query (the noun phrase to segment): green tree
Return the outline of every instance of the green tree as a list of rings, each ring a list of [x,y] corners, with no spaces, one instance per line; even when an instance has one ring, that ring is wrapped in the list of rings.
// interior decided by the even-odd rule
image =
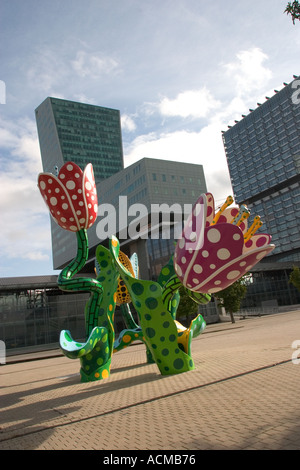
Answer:
[[[293,24],[295,24],[295,20],[300,20],[300,5],[298,1],[296,0],[292,2],[288,2],[288,3],[284,12],[285,13],[286,13],[292,17]]]
[[[295,266],[294,266],[289,278],[289,282],[292,284],[300,291],[300,271],[299,267]]]
[[[220,302],[220,306],[224,307],[226,312],[230,314],[232,324],[235,323],[234,314],[236,312],[240,309],[241,301],[245,297],[247,290],[243,277],[242,277],[231,285],[225,289],[214,294],[219,301]]]
[[[184,287],[183,287],[179,289],[180,297],[180,301],[176,314],[177,319],[184,317],[185,317],[187,322],[188,322],[190,316],[194,318],[197,314],[198,310],[198,305],[187,293]]]

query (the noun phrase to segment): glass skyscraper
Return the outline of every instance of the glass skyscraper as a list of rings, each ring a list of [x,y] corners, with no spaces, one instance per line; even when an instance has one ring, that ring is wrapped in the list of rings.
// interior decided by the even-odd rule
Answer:
[[[54,172],[56,167],[60,168],[67,161],[72,161],[83,169],[88,163],[92,163],[96,182],[105,179],[124,168],[120,118],[120,114],[118,110],[66,100],[49,97],[39,105],[35,111],[43,168],[45,172]]]
[[[39,105],[35,111],[42,162],[44,172],[56,173],[67,161],[73,161],[83,170],[88,163],[92,163],[96,183],[103,181],[124,168],[120,115],[118,110],[56,98],[48,97]],[[61,255],[68,249],[71,253],[75,253],[75,240],[70,238],[67,232],[57,225],[51,218],[52,251],[54,268],[56,268]]]
[[[300,81],[295,75],[295,80],[287,84],[279,91],[275,90],[275,94],[271,98],[267,97],[264,103],[258,103],[256,109],[250,109],[248,115],[243,115],[241,121],[235,121],[234,126],[228,126],[228,130],[223,132],[223,139],[235,200],[238,204],[245,203],[254,215],[259,215],[263,222],[262,231],[272,234],[272,242],[277,246],[272,253],[261,262],[279,261],[284,262],[300,261],[300,106],[299,93]]]

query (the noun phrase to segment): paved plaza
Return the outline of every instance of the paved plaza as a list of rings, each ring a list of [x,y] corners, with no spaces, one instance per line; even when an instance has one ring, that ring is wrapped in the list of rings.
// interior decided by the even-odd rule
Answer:
[[[161,376],[156,365],[146,363],[145,347],[141,342],[113,355],[111,375],[107,380],[81,384],[79,374],[79,361],[66,358],[57,350],[31,355],[7,358],[7,364],[0,366],[0,450],[159,450],[163,451],[196,450],[300,450],[300,369],[294,342],[299,340],[298,346],[300,358],[300,310],[273,315],[237,320],[235,324],[224,322],[208,326],[201,336],[192,341],[192,355],[197,369],[179,375]]]

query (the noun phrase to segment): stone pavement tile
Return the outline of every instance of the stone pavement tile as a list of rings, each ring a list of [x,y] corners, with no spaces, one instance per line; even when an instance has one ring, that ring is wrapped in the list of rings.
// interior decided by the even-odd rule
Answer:
[[[289,315],[245,322],[245,327],[203,335],[193,342],[193,355],[197,369],[185,374],[161,377],[155,364],[149,365],[145,363],[145,345],[136,345],[113,356],[112,373],[108,380],[86,384],[79,383],[78,362],[63,357],[23,364],[11,364],[0,370],[0,400],[4,405],[1,413],[0,434],[0,449],[147,449],[177,450],[182,448],[192,450],[205,449],[292,448],[299,443],[299,418],[300,412],[297,393],[300,367],[291,363],[291,344],[300,330],[299,315]]]
[[[183,447],[191,450],[212,449],[278,449],[292,446],[287,441],[294,428],[283,428],[281,422],[290,418],[291,410],[287,405],[278,408],[285,390],[277,385],[283,378],[288,376],[286,369],[288,365],[278,366],[281,370],[272,369],[218,384],[205,387],[193,392],[186,392],[167,398],[158,399],[151,402],[107,415],[60,427],[40,433],[36,437],[47,436],[47,443],[32,440],[33,435],[23,438],[24,448],[76,449],[118,449],[126,450],[142,449],[149,450],[154,449],[177,450]],[[246,406],[241,401],[228,399],[241,389],[245,394],[249,386],[262,384],[257,392],[265,391],[265,399],[254,401],[249,400]],[[265,406],[274,393],[278,400],[273,400],[270,413],[264,414]],[[213,407],[219,396],[227,396],[227,400],[223,400],[221,407]],[[257,412],[257,421],[250,422],[248,418],[254,408]],[[296,416],[300,416],[300,407],[298,406]],[[292,398],[288,387],[285,392]],[[51,432],[52,440],[48,439]],[[294,398],[298,395],[296,390]]]

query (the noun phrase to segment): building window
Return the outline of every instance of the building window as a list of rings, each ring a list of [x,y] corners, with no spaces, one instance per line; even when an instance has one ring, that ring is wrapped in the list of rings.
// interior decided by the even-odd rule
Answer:
[[[133,174],[135,175],[140,172],[140,164],[138,164],[133,170]]]
[[[157,179],[156,173],[152,173],[153,182],[154,181],[158,180]]]

